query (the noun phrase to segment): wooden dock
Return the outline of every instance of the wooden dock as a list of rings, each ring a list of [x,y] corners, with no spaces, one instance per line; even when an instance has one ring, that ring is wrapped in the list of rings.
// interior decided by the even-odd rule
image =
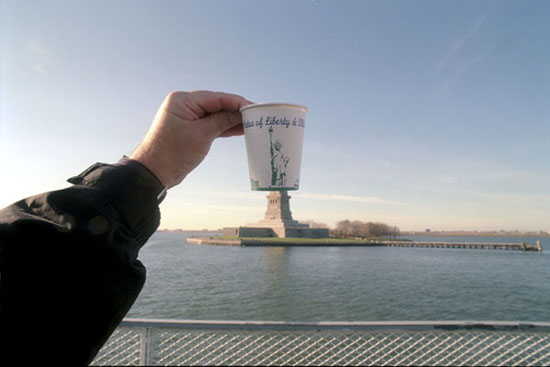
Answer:
[[[496,243],[438,242],[410,241],[403,240],[399,241],[393,240],[355,240],[333,239],[328,238],[320,239],[296,239],[290,238],[286,239],[280,238],[238,238],[230,239],[218,237],[201,238],[191,237],[186,239],[188,243],[206,245],[239,246],[248,247],[374,247],[378,246],[393,247],[405,247],[461,249],[481,249],[502,250],[531,251],[542,252],[542,247],[540,239],[534,245],[528,244],[524,241],[520,243]]]

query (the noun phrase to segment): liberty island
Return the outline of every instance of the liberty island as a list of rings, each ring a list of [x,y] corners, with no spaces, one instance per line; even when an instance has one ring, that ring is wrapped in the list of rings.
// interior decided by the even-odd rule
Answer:
[[[335,238],[330,236],[330,230],[326,228],[311,228],[309,224],[301,223],[293,218],[290,208],[290,197],[285,189],[280,191],[271,191],[267,197],[267,208],[263,220],[238,227],[224,227],[222,236],[214,237],[191,237],[186,239],[188,243],[212,245],[237,246],[328,246],[389,247],[399,247],[410,248],[414,247],[429,248],[466,249],[509,250],[529,251],[542,252],[541,240],[534,245],[528,244],[524,241],[520,243],[493,243],[487,242],[479,243],[455,241],[451,242],[433,241],[413,241],[401,239],[389,240],[380,238],[364,239]]]

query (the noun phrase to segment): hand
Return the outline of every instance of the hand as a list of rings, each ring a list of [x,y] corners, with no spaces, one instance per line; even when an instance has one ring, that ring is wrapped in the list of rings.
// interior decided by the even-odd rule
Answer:
[[[155,174],[165,187],[170,188],[180,183],[206,156],[214,139],[224,137],[243,135],[242,118],[238,109],[251,103],[241,96],[219,92],[203,91],[193,92],[173,92],[168,95],[159,109],[150,128],[145,137],[135,151],[131,154],[130,158],[138,161],[146,166]]]

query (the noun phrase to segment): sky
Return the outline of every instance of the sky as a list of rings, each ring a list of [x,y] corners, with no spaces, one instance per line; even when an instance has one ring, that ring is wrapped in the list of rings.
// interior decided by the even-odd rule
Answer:
[[[291,192],[291,209],[295,219],[316,221],[332,226],[342,219],[381,222],[397,226],[402,230],[550,230],[550,1],[417,0],[365,1],[292,0],[232,1],[218,0],[142,1],[0,0],[0,208],[37,193],[68,187],[66,180],[96,162],[112,163],[133,151],[144,135],[164,97],[173,90],[213,90],[239,94],[252,101],[282,101],[308,106],[299,191]],[[207,159],[178,186],[171,189],[161,207],[161,229],[213,229],[255,222],[263,218],[267,202],[266,193],[250,191],[244,137],[216,140]]]

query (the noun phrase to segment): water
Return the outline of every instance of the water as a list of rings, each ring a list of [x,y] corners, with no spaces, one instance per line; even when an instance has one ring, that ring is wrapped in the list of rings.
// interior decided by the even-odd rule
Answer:
[[[127,317],[206,320],[340,321],[423,320],[505,320],[550,321],[550,238],[542,238],[543,253],[497,250],[444,249],[365,247],[320,248],[229,247],[186,244],[186,234],[157,232],[141,251],[140,258],[148,270],[147,283]],[[525,238],[508,238],[452,237],[447,240],[466,242],[520,242]],[[420,240],[445,240],[439,237],[416,238]],[[536,239],[525,239],[533,245]]]

